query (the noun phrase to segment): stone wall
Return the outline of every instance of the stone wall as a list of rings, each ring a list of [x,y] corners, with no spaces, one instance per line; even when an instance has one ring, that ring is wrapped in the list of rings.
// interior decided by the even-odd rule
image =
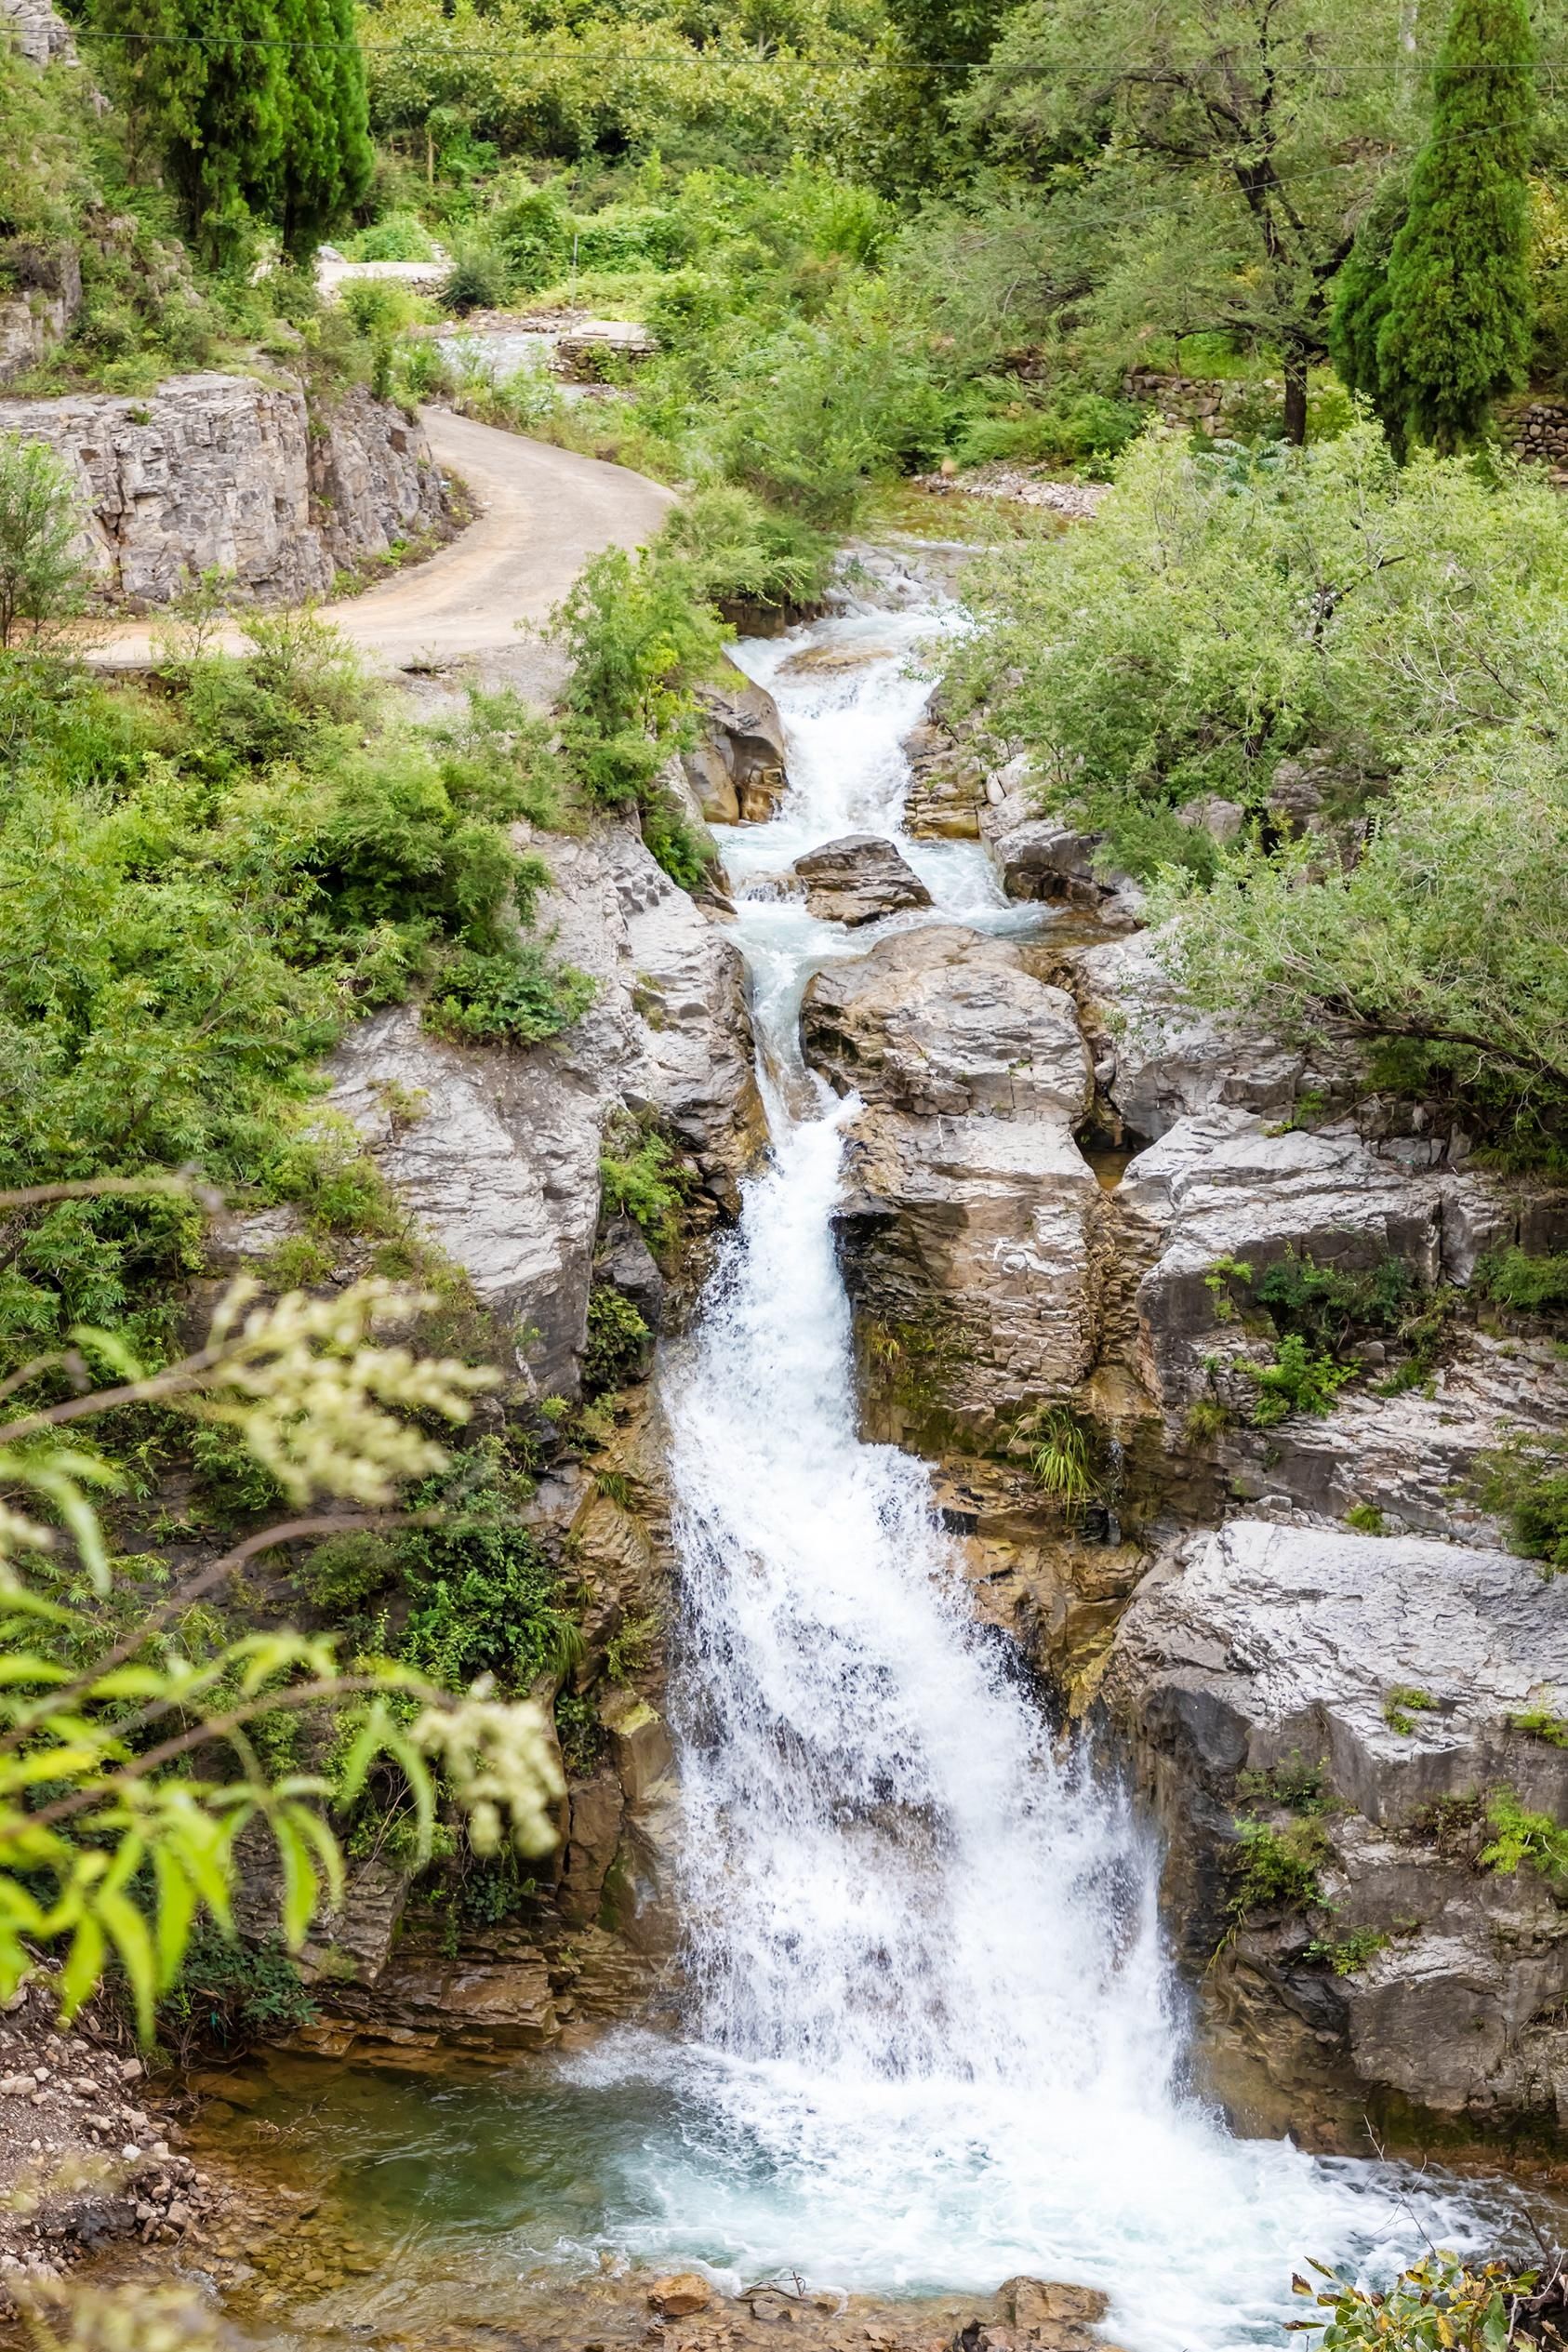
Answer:
[[[1534,400],[1513,419],[1511,448],[1516,458],[1568,468],[1568,404],[1556,401]]]
[[[86,392],[51,400],[0,402],[0,430],[48,444],[72,463],[86,509],[82,551],[104,601],[143,609],[167,604],[193,576],[210,568],[232,575],[242,593],[259,602],[293,602],[331,589],[337,570],[386,555],[395,541],[425,537],[446,526],[450,510],[447,489],[419,425],[359,388],[311,411],[298,383],[208,373],[169,379],[144,399]]]

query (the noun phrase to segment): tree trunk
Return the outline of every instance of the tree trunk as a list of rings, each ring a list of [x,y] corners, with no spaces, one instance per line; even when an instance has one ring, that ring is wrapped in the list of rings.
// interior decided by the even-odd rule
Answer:
[[[1308,369],[1306,354],[1298,350],[1286,352],[1284,366],[1284,433],[1288,444],[1299,447],[1305,445],[1307,435]]]

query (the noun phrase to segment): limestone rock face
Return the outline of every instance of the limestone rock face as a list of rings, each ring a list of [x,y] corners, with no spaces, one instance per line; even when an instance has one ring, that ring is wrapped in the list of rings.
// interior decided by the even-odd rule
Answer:
[[[73,33],[68,21],[46,0],[0,0],[0,35],[7,36],[12,46],[33,66],[43,68],[55,62],[74,65],[79,61]]]
[[[447,494],[420,427],[363,392],[351,393],[312,419],[300,390],[236,376],[204,374],[169,379],[142,400],[94,394],[0,404],[0,429],[51,445],[75,472],[85,510],[82,553],[103,596],[144,607],[167,604],[195,574],[209,567],[232,575],[241,594],[259,602],[296,601],[328,590],[338,566],[386,553],[392,540],[439,528],[447,515]]]
[[[1568,2120],[1568,1913],[1528,1863],[1509,1874],[1480,1865],[1487,1792],[1506,1787],[1526,1810],[1561,1820],[1568,1810],[1568,1752],[1514,1727],[1510,1718],[1559,1704],[1568,1679],[1568,1634],[1553,1587],[1532,1564],[1496,1551],[1239,1521],[1190,1542],[1150,1572],[1123,1619],[1102,1694],[1168,1840],[1165,1887],[1173,1926],[1194,1970],[1205,1967],[1232,1922],[1236,1814],[1290,1828],[1290,1790],[1316,1791],[1321,1907],[1253,1912],[1207,1979],[1213,2066],[1226,2095],[1261,2116],[1276,2096],[1308,2116],[1337,2086],[1347,2116],[1370,2094],[1396,2094],[1422,2107],[1493,2123],[1532,2116]],[[1309,1947],[1360,1939],[1362,1957],[1337,1974]]]
[[[1274,1121],[1289,1116],[1305,1067],[1305,1055],[1260,1033],[1215,1022],[1182,1008],[1149,933],[1070,950],[1064,959],[1103,1090],[1128,1128],[1140,1137],[1157,1141],[1179,1118],[1220,1107],[1244,1109]]]
[[[606,1119],[619,1107],[658,1113],[688,1147],[715,1198],[733,1204],[737,1180],[762,1132],[737,954],[721,928],[662,873],[632,831],[610,827],[591,840],[551,839],[547,847],[555,884],[540,900],[536,927],[557,956],[593,975],[599,994],[581,1022],[558,1043],[519,1050],[450,1045],[422,1030],[416,1007],[400,1006],[371,1017],[346,1039],[332,1062],[333,1103],[364,1135],[382,1173],[445,1251],[466,1269],[483,1304],[538,1335],[528,1343],[527,1366],[541,1394],[575,1394],[585,1331],[599,1202],[598,1163]]]
[[[890,937],[864,958],[829,967],[809,984],[802,1018],[805,1056],[842,1092],[858,1092],[867,1108],[851,1130],[855,1188],[839,1218],[849,1286],[874,1330],[896,1401],[900,1385],[988,1429],[1029,1401],[1060,1394],[1083,1377],[1093,1360],[1097,1331],[1103,1196],[1071,1134],[1090,1101],[1091,1071],[1069,997],[1033,976],[1019,948],[946,924]]]
[[[891,841],[876,835],[849,835],[825,844],[799,859],[792,870],[804,888],[805,902],[813,916],[854,927],[907,909],[930,906],[930,892]]]
[[[1032,976],[1017,946],[952,925],[936,925],[891,937],[862,959],[831,965],[808,985],[803,1014],[803,1035],[809,1060],[842,1092],[857,1091],[868,1101],[922,1116],[983,1113],[1005,1119],[1037,1116],[1070,1123],[1084,1116],[1092,1093],[1092,1072],[1070,997]]]
[[[772,815],[788,784],[783,723],[773,697],[735,671],[722,683],[699,687],[698,697],[705,713],[705,739],[684,760],[686,773],[707,820],[711,823],[764,822]]]
[[[1144,1372],[1150,1390],[1169,1412],[1207,1392],[1204,1358],[1240,1349],[1243,1335],[1237,1321],[1222,1321],[1208,1280],[1222,1258],[1247,1263],[1256,1275],[1290,1250],[1321,1265],[1354,1271],[1396,1256],[1423,1288],[1434,1282],[1442,1265],[1442,1184],[1437,1176],[1419,1176],[1373,1152],[1348,1123],[1311,1132],[1276,1130],[1241,1109],[1217,1109],[1182,1118],[1129,1164],[1117,1193],[1118,1208],[1158,1234],[1158,1255],[1136,1293]]]

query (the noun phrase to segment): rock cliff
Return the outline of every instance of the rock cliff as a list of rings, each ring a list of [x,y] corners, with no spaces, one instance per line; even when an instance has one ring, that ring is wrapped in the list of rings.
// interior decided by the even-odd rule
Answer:
[[[1500,1842],[1509,1810],[1550,1824],[1568,1819],[1568,1758],[1555,1709],[1568,1688],[1568,1639],[1556,1589],[1534,1566],[1497,1550],[1241,1520],[1175,1548],[1147,1576],[1123,1620],[1102,1696],[1166,1837],[1168,1914],[1203,1999],[1210,2074],[1230,2104],[1260,2124],[1351,2140],[1366,2102],[1394,2117],[1415,2106],[1469,2125],[1568,2124],[1568,1890],[1539,1836],[1523,1856]]]
[[[81,549],[92,580],[106,600],[143,609],[167,604],[193,577],[209,568],[231,575],[240,593],[259,602],[288,602],[326,593],[339,570],[388,555],[397,544],[439,536],[450,524],[450,495],[419,424],[357,388],[312,409],[295,382],[206,373],[168,379],[144,400],[96,394],[0,403],[0,430],[49,445],[71,465],[79,485],[84,518]]]

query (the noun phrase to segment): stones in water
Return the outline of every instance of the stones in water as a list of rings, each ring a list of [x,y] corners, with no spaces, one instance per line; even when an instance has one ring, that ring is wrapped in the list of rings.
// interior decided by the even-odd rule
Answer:
[[[890,840],[872,834],[855,834],[831,842],[797,860],[793,871],[804,887],[807,906],[812,915],[855,927],[898,911],[929,907],[933,903],[928,889]]]
[[[685,774],[707,822],[717,824],[761,823],[772,817],[788,786],[783,722],[772,695],[734,671],[722,683],[702,686],[698,693],[706,722],[702,741],[683,758]]]

